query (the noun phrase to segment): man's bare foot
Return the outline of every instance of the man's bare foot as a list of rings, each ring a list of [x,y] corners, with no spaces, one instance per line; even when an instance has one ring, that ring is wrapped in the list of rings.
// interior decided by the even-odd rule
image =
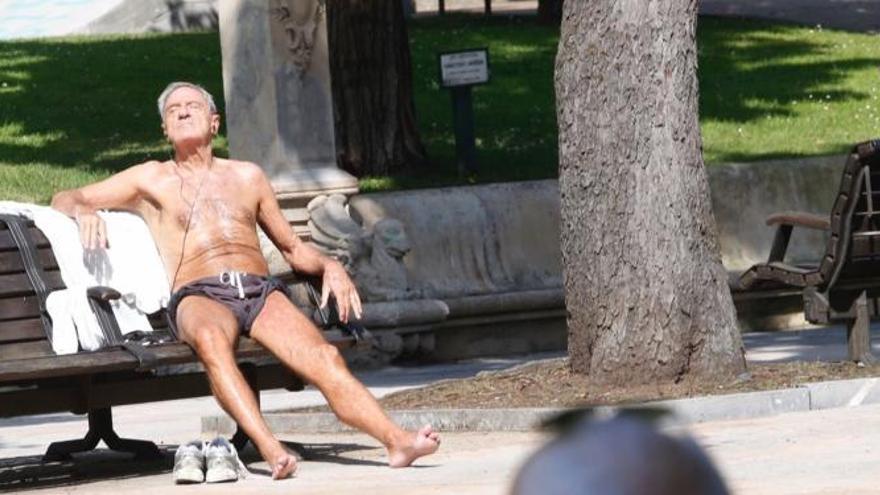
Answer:
[[[409,433],[409,438],[404,442],[399,445],[388,448],[389,458],[389,466],[393,468],[406,467],[412,464],[414,460],[420,457],[434,453],[438,449],[440,442],[439,433],[434,431],[430,425],[426,425],[416,432]]]
[[[283,454],[275,457],[273,462],[270,465],[272,472],[272,478],[275,480],[284,479],[293,475],[297,468],[297,460],[295,456],[287,452]]]

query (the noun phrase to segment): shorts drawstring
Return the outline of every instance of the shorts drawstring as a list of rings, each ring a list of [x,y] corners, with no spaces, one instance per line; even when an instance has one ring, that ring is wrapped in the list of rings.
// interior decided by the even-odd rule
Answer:
[[[243,287],[242,276],[242,272],[234,271],[224,271],[219,276],[219,280],[221,284],[228,285],[236,288],[238,292],[239,299],[244,299],[245,295]]]

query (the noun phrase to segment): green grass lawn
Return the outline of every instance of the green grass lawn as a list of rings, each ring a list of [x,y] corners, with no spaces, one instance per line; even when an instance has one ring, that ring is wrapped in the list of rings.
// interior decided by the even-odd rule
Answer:
[[[701,113],[705,160],[709,163],[803,156],[844,152],[855,142],[880,136],[880,69],[880,40],[877,36],[756,22],[734,22],[712,18],[701,21],[699,34]]]
[[[217,98],[222,111],[221,59],[217,32],[189,34],[74,38],[0,42],[0,199],[46,202],[54,190],[86,183],[145,159],[167,157],[170,149],[163,140],[155,100],[160,90],[172,79],[202,82]],[[879,134],[880,44],[875,36],[759,22],[702,18],[699,34],[702,128],[707,163],[838,153],[853,143]],[[475,112],[480,172],[468,181],[484,182],[555,177],[557,152],[552,76],[557,39],[556,29],[535,25],[529,17],[513,19],[451,16],[416,20],[410,26],[417,117],[432,164],[431,172],[415,177],[365,178],[362,183],[363,190],[457,184],[449,93],[437,86],[436,54],[441,51],[475,47],[489,47],[492,71],[492,83],[474,89]],[[216,144],[221,156],[227,152],[222,130]]]
[[[219,41],[216,33],[50,39],[0,43],[0,198],[43,202],[48,201],[53,191],[89,182],[149,158],[167,158],[170,149],[163,137],[156,101],[159,92],[172,80],[191,80],[200,82],[222,102],[222,83]],[[217,141],[222,154],[226,152],[225,138]]]

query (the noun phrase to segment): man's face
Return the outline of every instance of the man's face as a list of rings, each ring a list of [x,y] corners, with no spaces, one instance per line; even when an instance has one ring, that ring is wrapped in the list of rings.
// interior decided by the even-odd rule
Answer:
[[[219,128],[219,115],[211,113],[208,103],[198,90],[188,87],[182,87],[173,91],[166,100],[163,118],[163,129],[170,142],[175,145],[193,141],[209,143]]]

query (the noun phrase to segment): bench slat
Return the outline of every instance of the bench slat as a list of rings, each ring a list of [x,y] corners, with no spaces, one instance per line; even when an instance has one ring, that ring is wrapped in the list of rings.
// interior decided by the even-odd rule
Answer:
[[[66,377],[116,371],[137,369],[138,365],[136,358],[126,351],[116,349],[65,355],[56,355],[26,359],[12,359],[0,360],[0,383],[38,380],[53,377]],[[157,366],[197,362],[197,357],[188,345],[182,343],[156,345],[150,348],[157,358]],[[236,353],[237,358],[242,359],[259,357],[269,355],[264,348],[249,338],[241,338]],[[340,348],[349,347],[353,342],[351,338],[335,330],[322,332],[326,339],[332,344]],[[43,342],[47,347],[49,342]]]
[[[18,250],[12,237],[5,224],[1,224],[0,229],[0,251]],[[44,234],[38,229],[32,226],[29,230],[34,240],[35,246],[38,248],[48,247],[49,243]]]
[[[13,360],[25,363],[29,359],[38,359],[48,357],[56,357],[48,340],[43,340],[22,342],[10,344],[0,345],[0,361],[8,361]]]
[[[37,318],[40,316],[38,299],[34,294],[30,296],[16,297],[0,299],[0,328],[4,325],[3,320],[16,320],[28,318]]]
[[[96,408],[161,401],[211,395],[210,387],[203,373],[188,373],[178,375],[160,376],[145,376],[140,374],[126,377],[98,377],[89,388],[89,396],[87,400],[81,387],[75,380],[70,380],[63,386],[56,386],[32,389],[18,389],[0,392],[0,417],[9,417],[71,411],[82,414],[83,405],[87,402],[91,407]],[[283,388],[290,390],[302,390],[303,381],[278,364],[261,366],[256,369],[256,387],[260,390]],[[131,393],[134,388],[138,393]]]
[[[54,377],[67,377],[117,371],[134,370],[138,365],[137,359],[127,351],[118,349],[89,352],[84,352],[68,355],[56,355],[26,359],[14,359],[8,358],[0,362],[0,383],[5,382],[26,381]],[[159,364],[179,364],[193,361],[196,359],[192,350],[186,344],[169,344],[152,348],[153,352],[157,355]],[[242,351],[246,352],[247,348]]]
[[[4,252],[0,251],[0,274],[11,273],[20,273],[24,272],[24,266],[20,254],[16,251],[8,251]],[[37,250],[37,256],[42,267],[46,270],[57,270],[58,266],[51,249],[45,248]]]
[[[35,294],[34,291],[26,274],[21,273],[11,274],[0,275],[0,298],[5,298]],[[61,278],[60,272],[56,272],[46,271],[44,281],[50,290],[61,289],[65,287]]]
[[[43,328],[41,320],[36,317],[31,319],[26,319],[3,322],[0,326],[0,345],[12,342],[45,339],[45,332]]]

